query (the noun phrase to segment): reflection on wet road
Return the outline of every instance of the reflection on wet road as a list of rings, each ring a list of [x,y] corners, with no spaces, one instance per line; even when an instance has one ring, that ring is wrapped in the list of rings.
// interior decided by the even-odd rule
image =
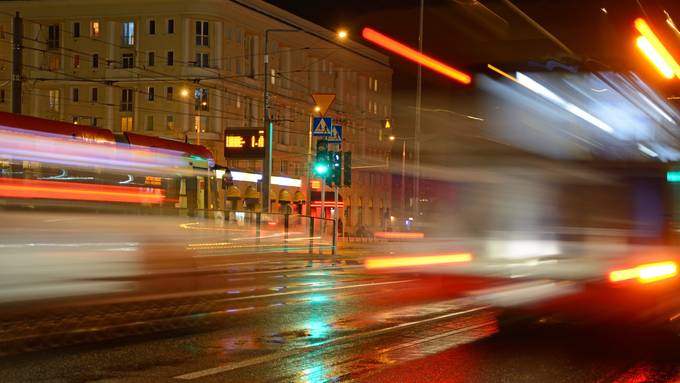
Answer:
[[[222,288],[210,311],[189,315],[196,320],[213,317],[217,319],[200,328],[167,330],[157,333],[124,334],[123,338],[74,346],[64,346],[7,356],[0,359],[0,382],[44,381],[49,382],[176,382],[185,381],[208,382],[411,382],[582,381],[623,382],[672,381],[680,370],[674,367],[678,348],[668,345],[668,338],[623,338],[613,330],[577,329],[559,325],[539,325],[525,333],[498,333],[494,310],[471,304],[464,291],[480,287],[471,282],[414,274],[391,275],[366,273],[362,268],[345,259],[333,266],[330,260],[313,262],[310,268],[292,261],[273,264],[263,259],[222,274],[209,274],[205,278],[221,280]],[[619,351],[626,348],[631,350],[626,356]]]

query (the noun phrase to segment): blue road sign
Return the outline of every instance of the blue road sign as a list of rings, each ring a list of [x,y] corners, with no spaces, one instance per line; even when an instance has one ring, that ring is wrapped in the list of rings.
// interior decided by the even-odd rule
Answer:
[[[332,118],[328,117],[313,117],[312,134],[314,136],[330,136],[332,133]]]
[[[334,143],[341,144],[342,142],[342,126],[338,125],[334,125],[331,130],[331,134],[326,139],[328,143]]]

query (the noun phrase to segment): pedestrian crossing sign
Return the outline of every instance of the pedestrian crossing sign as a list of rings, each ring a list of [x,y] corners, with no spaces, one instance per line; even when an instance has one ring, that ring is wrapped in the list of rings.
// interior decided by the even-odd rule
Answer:
[[[322,136],[326,137],[332,135],[332,118],[328,117],[313,117],[312,134],[314,136]]]
[[[340,125],[333,125],[331,130],[331,134],[327,137],[327,141],[330,143],[334,143],[341,144],[342,142],[342,126]]]

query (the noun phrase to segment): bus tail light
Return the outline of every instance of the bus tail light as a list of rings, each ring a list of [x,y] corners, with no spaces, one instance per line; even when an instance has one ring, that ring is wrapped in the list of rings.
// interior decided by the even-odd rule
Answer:
[[[665,279],[671,278],[676,276],[678,272],[678,266],[676,262],[670,261],[663,262],[660,262],[640,265],[636,267],[632,268],[614,270],[609,273],[609,282],[621,282],[629,280],[636,279],[641,283],[649,283]]]
[[[422,266],[435,265],[443,265],[448,264],[470,262],[473,256],[469,253],[458,253],[456,254],[433,255],[421,256],[399,257],[377,258],[370,258],[366,259],[365,266],[368,269],[375,269],[396,268]]]

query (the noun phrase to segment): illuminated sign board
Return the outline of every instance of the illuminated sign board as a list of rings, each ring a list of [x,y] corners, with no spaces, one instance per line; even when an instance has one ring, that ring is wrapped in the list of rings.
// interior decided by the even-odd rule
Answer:
[[[224,137],[224,154],[227,159],[241,158],[252,159],[264,158],[265,150],[265,137],[264,130],[252,129],[237,129],[233,130],[226,130]]]

